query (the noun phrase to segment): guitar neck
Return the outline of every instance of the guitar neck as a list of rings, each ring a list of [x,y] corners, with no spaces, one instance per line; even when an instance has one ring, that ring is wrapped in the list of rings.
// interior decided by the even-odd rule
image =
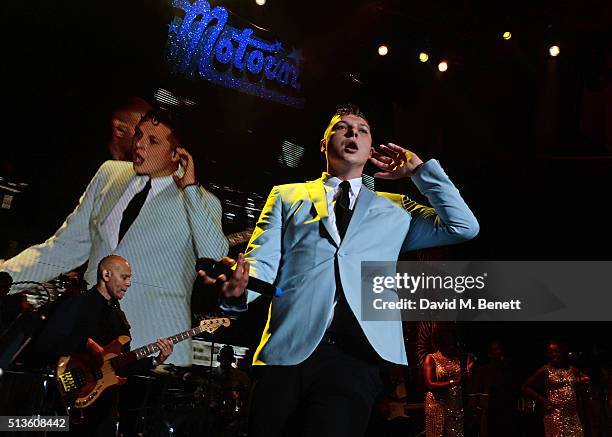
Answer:
[[[131,352],[114,357],[111,361],[113,368],[117,369],[131,363],[146,357],[160,350],[156,343],[152,343],[131,351]],[[174,344],[176,344],[201,333],[205,330],[201,325],[172,336],[167,338]]]
[[[167,338],[174,344],[176,344],[203,332],[202,326],[198,326],[191,329],[182,332]],[[152,343],[136,349],[130,352],[130,354],[134,354],[136,360],[143,358],[150,355],[159,350],[159,348],[156,343]]]

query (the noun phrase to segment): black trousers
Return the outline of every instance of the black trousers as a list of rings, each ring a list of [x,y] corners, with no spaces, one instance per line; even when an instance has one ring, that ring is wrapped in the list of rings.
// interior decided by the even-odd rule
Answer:
[[[325,437],[360,437],[364,435],[369,421],[372,406],[382,387],[379,364],[369,353],[353,352],[348,348],[329,342],[322,342],[308,359],[298,365],[290,366],[256,366],[249,421],[249,437],[276,437],[280,436]]]

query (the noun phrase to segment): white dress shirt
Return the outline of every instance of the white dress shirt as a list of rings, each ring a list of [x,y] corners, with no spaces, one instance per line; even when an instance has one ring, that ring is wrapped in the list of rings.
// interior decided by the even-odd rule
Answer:
[[[143,190],[149,177],[147,176],[136,176],[134,180],[130,183],[104,222],[102,228],[106,235],[113,252],[118,244],[118,240],[119,230],[123,215],[123,213],[134,196],[139,192]],[[151,187],[145,201],[145,204],[170,185],[174,183],[173,176],[169,176],[154,178],[151,179]]]
[[[334,206],[336,201],[339,197],[340,193],[340,184],[342,180],[325,172],[322,175],[324,187],[326,194],[327,205],[329,217],[329,222],[332,226],[330,227],[333,233],[332,237],[338,245],[341,241],[339,232],[337,228],[336,218]],[[362,178],[360,177],[348,180],[350,184],[349,197],[349,208],[353,211],[356,200],[362,186]],[[334,313],[333,311],[327,323],[327,329],[331,324],[333,319]],[[334,297],[334,309],[336,307],[338,295]]]
[[[343,180],[324,172],[322,176],[325,190],[326,192],[327,205],[329,217],[329,222],[333,231],[332,237],[339,245],[341,240],[337,227],[334,205],[340,193],[340,184]],[[349,197],[349,208],[353,211],[357,197],[362,186],[362,177],[352,179],[348,180],[350,184]]]

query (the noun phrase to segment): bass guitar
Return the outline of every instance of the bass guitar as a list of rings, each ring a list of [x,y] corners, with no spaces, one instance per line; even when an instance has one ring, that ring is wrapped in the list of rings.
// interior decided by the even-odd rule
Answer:
[[[61,357],[57,365],[56,378],[61,396],[69,412],[73,409],[82,410],[93,405],[103,392],[111,387],[124,384],[128,379],[116,374],[117,370],[127,365],[150,355],[159,350],[157,344],[153,343],[136,349],[128,353],[122,353],[122,347],[131,340],[129,336],[121,336],[104,347],[100,346],[91,338],[87,340],[86,350],[69,356]],[[167,338],[174,344],[178,343],[203,332],[213,332],[222,326],[229,326],[230,322],[228,318],[214,318],[200,321],[198,326]]]

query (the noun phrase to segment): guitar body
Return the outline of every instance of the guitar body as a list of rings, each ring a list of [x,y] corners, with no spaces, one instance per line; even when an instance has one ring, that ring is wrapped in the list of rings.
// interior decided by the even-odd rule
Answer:
[[[129,336],[121,336],[102,348],[90,338],[87,342],[87,350],[68,357],[61,357],[58,362],[57,371],[57,379],[60,393],[68,407],[80,409],[86,408],[93,404],[105,390],[112,386],[125,384],[127,378],[118,376],[112,366],[110,360],[122,353],[122,346],[131,341]]]
[[[155,342],[127,353],[122,352],[123,346],[132,340],[127,336],[121,336],[102,348],[92,339],[87,339],[86,350],[69,356],[61,357],[58,362],[56,374],[58,389],[70,415],[75,423],[81,423],[84,419],[84,411],[93,404],[108,388],[126,383],[127,378],[116,375],[116,369],[146,357],[159,350]],[[202,332],[212,333],[221,326],[229,326],[230,322],[228,318],[214,318],[200,321],[199,326],[167,338],[175,344]]]

